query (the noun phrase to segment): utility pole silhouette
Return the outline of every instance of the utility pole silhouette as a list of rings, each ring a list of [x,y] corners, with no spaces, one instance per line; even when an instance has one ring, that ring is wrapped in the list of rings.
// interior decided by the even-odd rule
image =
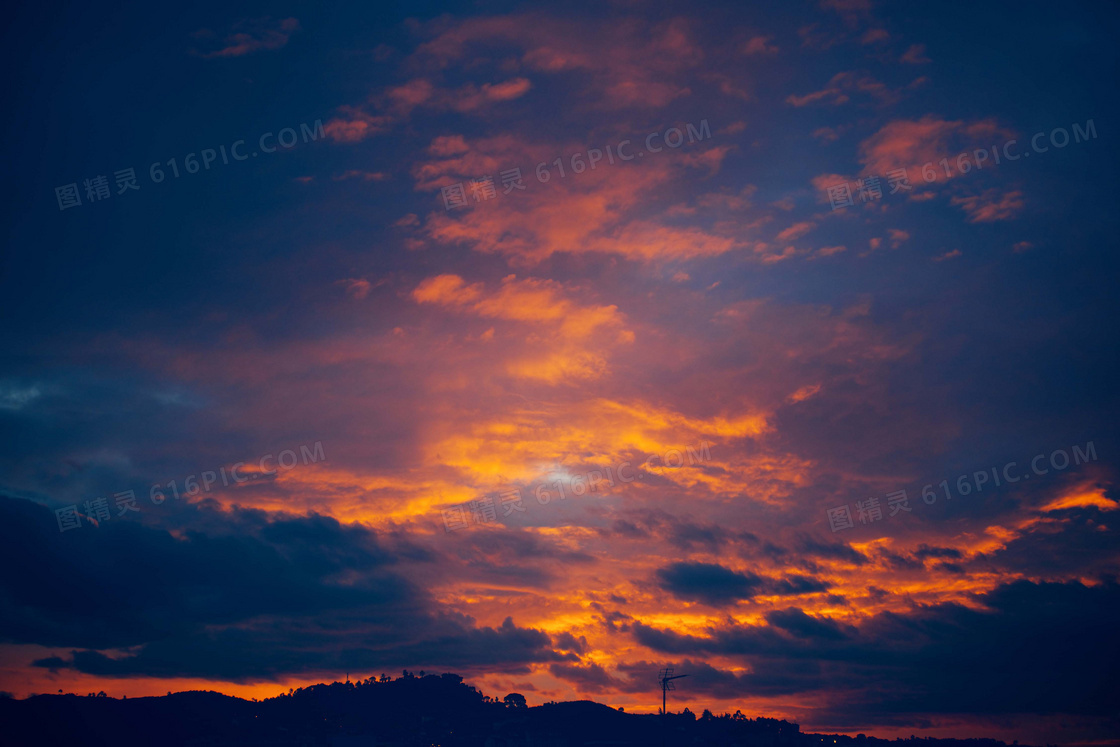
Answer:
[[[673,681],[690,675],[674,675],[674,668],[665,668],[659,672],[659,683],[660,681],[663,696],[662,717],[662,743],[663,747],[666,743],[667,736],[667,718],[666,695],[669,690],[676,690]]]
[[[690,676],[686,674],[680,675],[673,675],[673,668],[665,668],[659,672],[659,680],[663,694],[663,702],[662,713],[664,716],[667,712],[666,707],[666,693],[670,690],[676,690],[672,680]]]

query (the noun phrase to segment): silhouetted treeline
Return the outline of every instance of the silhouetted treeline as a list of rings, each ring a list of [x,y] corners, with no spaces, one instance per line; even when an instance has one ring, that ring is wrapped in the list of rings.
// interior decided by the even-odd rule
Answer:
[[[1003,742],[985,739],[959,740],[921,739],[887,741],[873,738],[802,734],[797,724],[766,718],[749,719],[738,712],[716,716],[707,711],[699,718],[687,710],[665,716],[629,714],[592,701],[550,703],[528,709],[523,696],[513,693],[500,700],[486,696],[454,674],[416,676],[406,671],[395,680],[384,675],[364,681],[315,685],[261,701],[240,699],[212,692],[184,692],[158,697],[116,699],[98,695],[39,695],[24,700],[0,699],[0,743],[13,747],[53,745],[104,747],[210,747],[272,745],[415,747],[654,747],[665,746],[727,747],[898,747],[917,740],[924,747],[1003,747]]]

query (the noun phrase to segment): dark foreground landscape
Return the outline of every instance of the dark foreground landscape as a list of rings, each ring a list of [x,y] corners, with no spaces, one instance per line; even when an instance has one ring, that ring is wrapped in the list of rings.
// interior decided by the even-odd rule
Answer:
[[[892,743],[871,737],[802,733],[798,725],[783,720],[705,713],[631,714],[591,701],[552,703],[527,708],[524,697],[513,693],[500,700],[486,696],[454,674],[416,676],[406,672],[401,678],[317,685],[261,701],[245,700],[212,692],[182,692],[159,697],[115,699],[103,695],[39,695],[24,700],[0,699],[1,743],[12,747],[54,745],[171,746],[186,745],[279,745],[485,747],[575,747],[585,745],[692,745],[769,747],[778,745],[796,747],[830,744],[850,747]],[[990,739],[930,739],[913,737],[895,743],[919,742],[925,746],[996,747],[1006,743]]]

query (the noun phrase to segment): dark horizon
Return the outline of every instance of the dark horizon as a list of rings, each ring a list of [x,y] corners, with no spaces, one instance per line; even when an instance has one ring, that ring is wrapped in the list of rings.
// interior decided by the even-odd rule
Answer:
[[[916,738],[885,740],[863,734],[813,734],[787,721],[734,713],[692,712],[689,708],[652,713],[634,713],[589,700],[544,703],[529,707],[520,692],[492,698],[454,673],[412,673],[405,669],[396,679],[385,674],[360,680],[316,684],[263,699],[246,700],[210,691],[192,691],[118,700],[102,692],[80,696],[72,693],[35,695],[20,709],[0,696],[0,716],[6,717],[6,738],[13,747],[67,743],[68,731],[82,736],[88,744],[113,744],[120,747],[149,743],[157,727],[146,730],[136,720],[140,713],[159,720],[159,744],[243,744],[263,740],[268,744],[407,745],[515,745],[547,742],[552,745],[611,744],[654,745],[667,736],[677,744],[703,739],[704,745],[736,745],[804,747],[831,743],[858,747],[882,741],[886,744],[921,740],[921,744],[942,747],[999,747],[1007,743],[997,740]],[[130,714],[128,731],[119,725],[125,719],[121,708],[106,701],[142,708]],[[98,723],[97,729],[69,724],[79,713],[82,724]]]

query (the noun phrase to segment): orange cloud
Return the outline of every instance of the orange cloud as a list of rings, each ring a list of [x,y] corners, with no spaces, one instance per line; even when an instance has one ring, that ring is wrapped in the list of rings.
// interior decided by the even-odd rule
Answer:
[[[373,116],[353,107],[345,106],[339,108],[339,116],[331,119],[324,125],[324,131],[326,135],[337,142],[350,143],[358,142],[387,130],[390,120],[382,116]]]
[[[918,120],[897,120],[889,123],[859,145],[859,159],[864,167],[861,173],[882,175],[899,168],[909,169],[911,183],[917,186],[923,183],[924,175],[920,180],[916,171],[929,162],[935,164],[942,158],[955,158],[961,151],[970,153],[977,148],[989,148],[1000,139],[1010,137],[1011,133],[998,126],[993,119],[970,122],[942,120],[930,114]],[[929,183],[938,183],[949,179],[940,168],[935,167],[929,170],[933,176]]]
[[[834,75],[823,89],[803,95],[791,95],[786,98],[786,102],[796,107],[801,107],[821,103],[837,106],[850,102],[852,94],[866,96],[885,104],[897,101],[899,97],[898,93],[890,90],[887,86],[868,75],[854,72],[842,72]]]
[[[905,53],[901,56],[900,61],[909,64],[925,64],[931,62],[930,58],[926,54],[926,44],[914,44],[909,47]]]
[[[784,242],[793,240],[799,238],[812,230],[816,226],[810,221],[796,223],[780,232],[775,238],[778,242]]]
[[[768,36],[754,36],[741,46],[741,53],[748,56],[755,55],[769,55],[776,54],[780,51],[778,47],[770,43],[772,38]]]
[[[434,304],[465,311],[485,318],[500,319],[546,327],[546,331],[534,333],[546,342],[544,354],[511,358],[507,363],[507,372],[515,377],[557,382],[572,378],[597,378],[605,373],[607,366],[607,351],[616,344],[630,344],[634,338],[633,332],[627,330],[616,306],[579,306],[561,295],[561,286],[555,282],[529,278],[520,281],[513,275],[505,277],[496,292],[487,294],[480,282],[469,286],[459,276],[442,275],[423,281],[413,292],[413,298],[421,303]],[[613,336],[589,345],[593,335],[605,328],[613,328]]]
[[[1025,204],[1021,191],[1015,190],[1001,193],[997,188],[989,189],[978,195],[972,195],[961,197],[952,197],[950,201],[952,205],[959,205],[968,214],[970,223],[992,222],[1013,219],[1023,208]]]
[[[429,238],[445,244],[462,243],[480,252],[506,255],[522,263],[538,263],[557,253],[579,254],[590,253],[616,254],[637,260],[684,259],[725,254],[740,245],[733,237],[719,232],[669,226],[641,217],[645,201],[679,183],[683,176],[716,171],[729,148],[717,147],[695,152],[652,153],[642,161],[632,152],[633,163],[609,163],[605,155],[594,170],[586,167],[582,173],[561,172],[553,163],[557,152],[579,153],[586,164],[588,147],[575,145],[553,147],[523,143],[507,136],[467,142],[459,137],[435,141],[429,151],[440,157],[416,165],[413,171],[419,189],[434,189],[482,174],[494,175],[518,163],[538,163],[548,171],[547,182],[533,170],[521,168],[523,190],[502,192],[489,202],[479,202],[468,211],[432,213],[423,228]]]
[[[1043,512],[1050,512],[1074,508],[1097,507],[1104,511],[1108,511],[1120,509],[1120,503],[1107,497],[1104,490],[1098,486],[1090,489],[1075,491],[1059,497],[1051,501],[1039,509]]]
[[[586,26],[564,19],[532,13],[514,16],[477,18],[451,23],[436,21],[427,27],[433,37],[416,52],[418,62],[445,68],[469,56],[483,54],[494,44],[510,45],[520,49],[519,63],[527,69],[545,74],[578,73],[587,76],[582,90],[596,105],[609,108],[628,107],[660,107],[690,92],[681,74],[695,68],[704,56],[690,29],[690,21],[680,18],[654,25],[640,19],[625,19],[590,30]]]
[[[267,17],[241,22],[233,27],[230,33],[223,38],[218,49],[204,53],[195,52],[205,58],[238,57],[262,50],[278,49],[286,45],[291,35],[300,30],[299,21],[295,18],[288,18],[276,21]],[[217,39],[217,34],[207,29],[202,29],[193,35],[197,41],[212,42]]]

